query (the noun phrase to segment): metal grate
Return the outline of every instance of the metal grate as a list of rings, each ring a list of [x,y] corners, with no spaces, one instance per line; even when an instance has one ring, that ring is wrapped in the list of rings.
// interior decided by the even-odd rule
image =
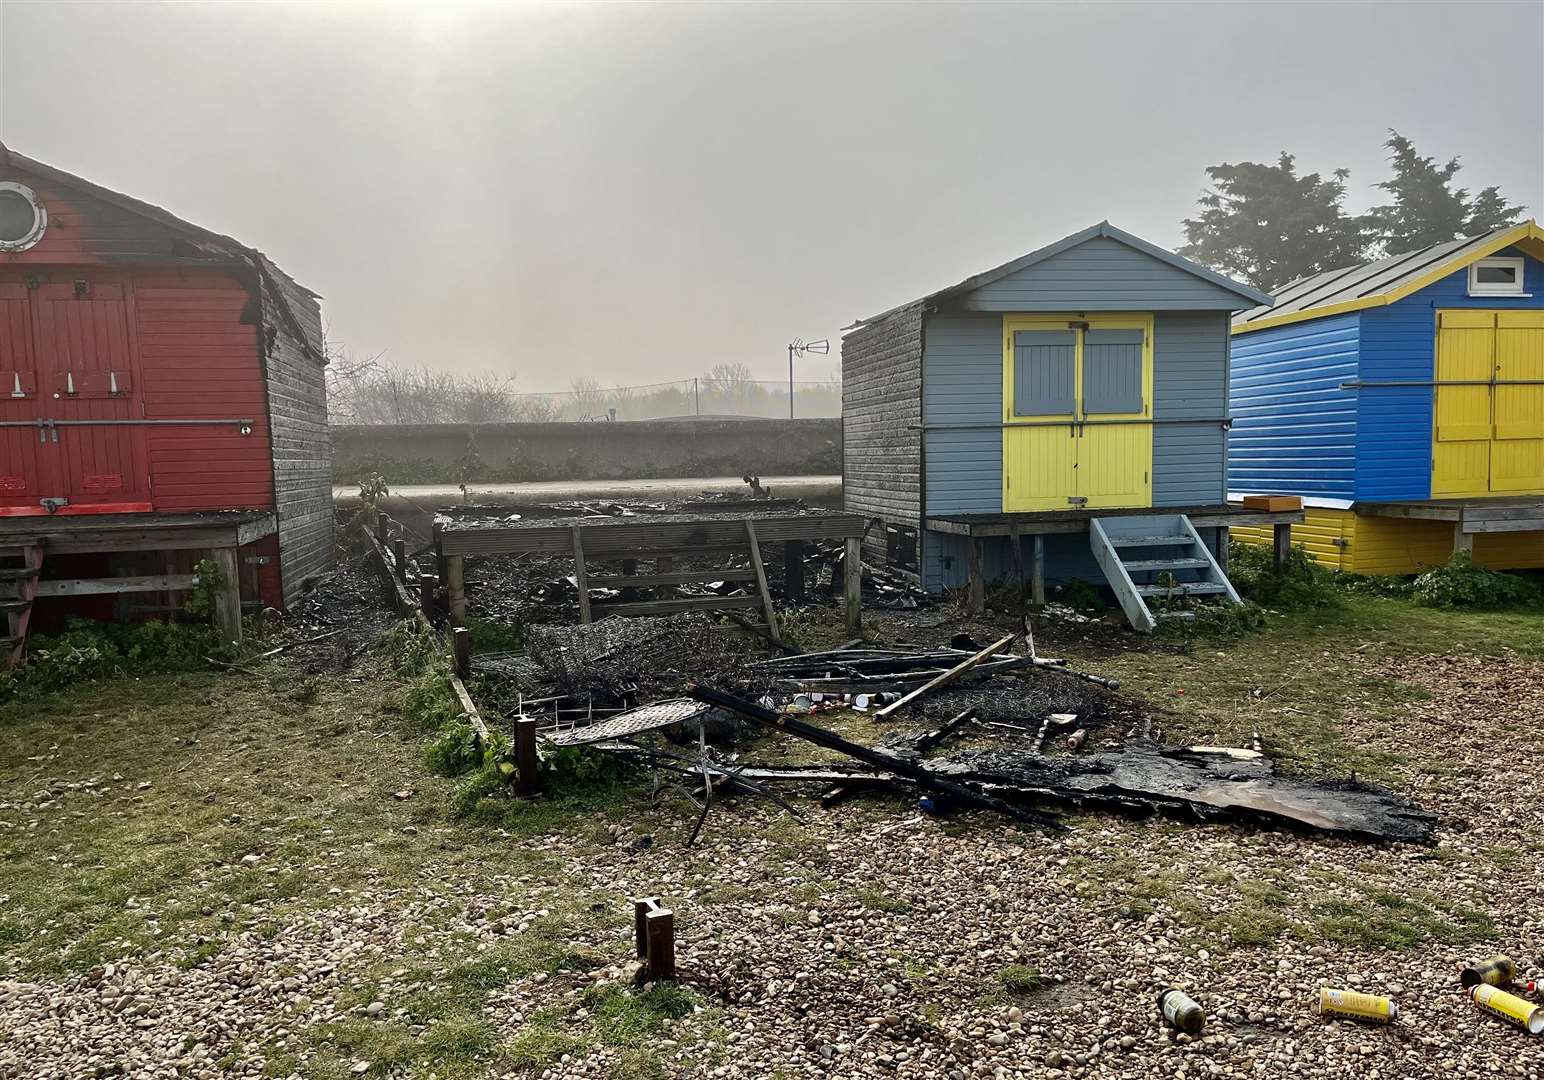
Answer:
[[[548,736],[549,742],[561,746],[587,745],[641,734],[700,717],[710,711],[712,707],[690,699],[672,699],[651,704],[586,726],[573,728]]]

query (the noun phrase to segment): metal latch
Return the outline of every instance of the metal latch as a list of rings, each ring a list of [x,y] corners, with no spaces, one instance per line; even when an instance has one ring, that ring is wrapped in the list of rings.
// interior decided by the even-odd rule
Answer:
[[[1079,506],[1085,505],[1088,501],[1088,497],[1074,496],[1068,496],[1067,499],[1068,503],[1072,505]]]
[[[48,514],[52,515],[62,508],[69,505],[69,499],[61,497],[45,497],[38,501]]]

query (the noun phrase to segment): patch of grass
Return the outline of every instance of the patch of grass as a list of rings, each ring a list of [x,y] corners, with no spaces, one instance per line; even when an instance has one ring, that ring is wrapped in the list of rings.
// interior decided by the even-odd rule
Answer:
[[[0,671],[0,706],[11,701],[36,700],[90,680],[208,670],[207,656],[227,656],[228,651],[208,624],[186,624],[158,621],[130,624],[71,619],[64,633],[56,636],[33,634],[28,643],[26,663],[12,670]]]
[[[1046,983],[1036,967],[1022,964],[1012,964],[999,969],[995,977],[998,984],[1008,993],[1018,995],[1027,994],[1041,989]]]
[[[520,1069],[539,1069],[557,1062],[564,1055],[578,1055],[588,1047],[589,1039],[564,1029],[562,1016],[557,1010],[549,1008],[534,1012],[505,1046],[503,1056],[513,1066]]]
[[[1354,947],[1399,950],[1412,948],[1427,942],[1470,944],[1492,939],[1497,930],[1488,914],[1460,905],[1446,905],[1434,898],[1423,895],[1419,900],[1392,892],[1374,891],[1363,901],[1336,899],[1312,904],[1313,931],[1318,938]]]
[[[892,896],[879,890],[870,888],[854,889],[854,897],[867,909],[895,914],[904,914],[911,911],[912,905],[904,898]]]
[[[221,942],[215,941],[208,941],[201,944],[179,957],[176,962],[176,966],[183,970],[190,970],[199,966],[219,953],[223,947]]]
[[[690,989],[674,984],[657,983],[640,992],[630,992],[614,985],[591,989],[584,997],[594,1032],[606,1044],[616,1046],[637,1046],[657,1035],[671,1022],[692,1014],[701,1000]]]

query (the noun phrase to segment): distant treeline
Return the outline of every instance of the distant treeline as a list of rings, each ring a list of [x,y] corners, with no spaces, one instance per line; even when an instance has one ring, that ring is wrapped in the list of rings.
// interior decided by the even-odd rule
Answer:
[[[754,380],[745,364],[721,364],[694,379],[641,386],[604,387],[591,378],[576,380],[569,391],[549,393],[520,393],[513,377],[400,367],[372,360],[356,361],[344,353],[337,353],[329,366],[329,411],[335,424],[401,424],[635,420],[706,416],[789,418],[789,384]],[[794,416],[805,418],[841,416],[841,383],[835,380],[794,383]]]

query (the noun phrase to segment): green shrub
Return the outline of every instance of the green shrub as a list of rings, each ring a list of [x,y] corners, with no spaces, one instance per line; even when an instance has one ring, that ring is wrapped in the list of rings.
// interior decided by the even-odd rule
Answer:
[[[476,731],[464,719],[445,723],[425,749],[425,760],[429,768],[438,774],[450,777],[460,776],[482,764],[482,755],[478,748]]]
[[[397,674],[409,677],[448,672],[448,661],[443,641],[424,619],[416,617],[399,622],[380,635],[376,647],[386,658],[391,667]]]
[[[1108,606],[1099,588],[1080,578],[1075,577],[1053,590],[1053,599],[1079,612],[1090,613],[1099,613],[1105,611]]]
[[[1273,550],[1259,545],[1230,542],[1228,576],[1242,597],[1272,608],[1310,608],[1336,606],[1342,601],[1336,590],[1335,574],[1317,562],[1301,544],[1292,547],[1283,566],[1279,570],[1275,565]]]
[[[24,664],[15,670],[0,673],[0,703],[15,700],[31,700],[87,680],[208,669],[206,657],[222,657],[228,654],[213,628],[205,624],[183,624],[160,621],[131,624],[70,620],[64,633],[57,636],[31,635]]]
[[[1489,609],[1534,606],[1544,603],[1544,592],[1535,581],[1513,574],[1505,573],[1474,565],[1471,552],[1455,552],[1445,565],[1427,571],[1416,578],[1413,589],[1416,602],[1428,607]]]

